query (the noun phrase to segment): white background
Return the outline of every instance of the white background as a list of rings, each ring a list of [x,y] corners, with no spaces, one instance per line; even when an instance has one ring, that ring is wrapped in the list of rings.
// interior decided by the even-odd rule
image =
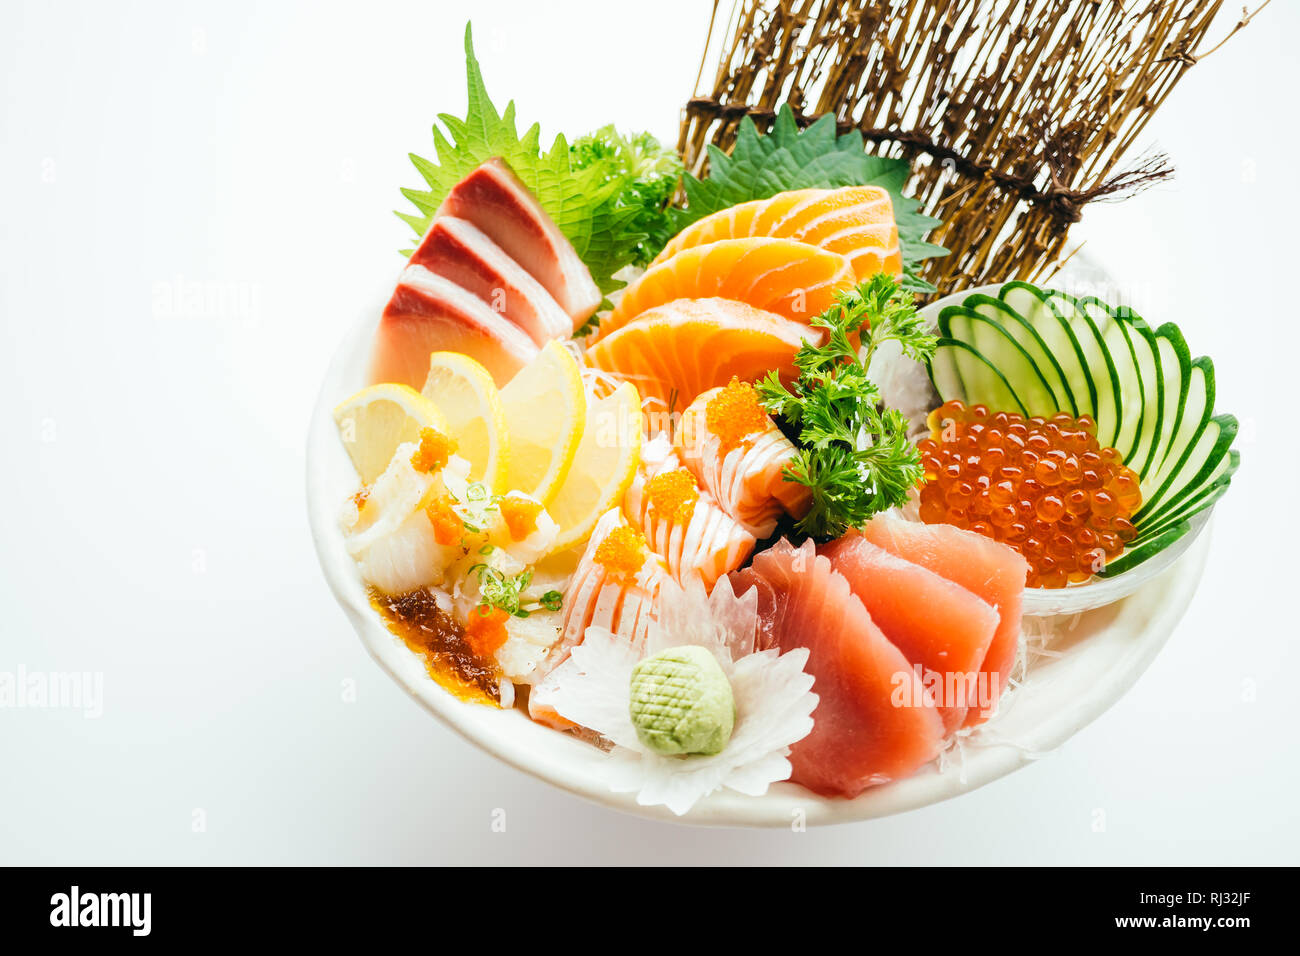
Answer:
[[[1140,291],[1148,319],[1179,322],[1193,349],[1216,359],[1220,407],[1241,417],[1244,466],[1218,511],[1207,575],[1179,631],[1122,702],[1049,758],[964,798],[892,819],[805,833],[685,829],[599,809],[504,766],[440,727],[367,659],[319,574],[304,515],[303,440],[318,381],[343,330],[391,284],[408,231],[391,213],[418,179],[405,154],[428,151],[435,112],[463,112],[462,3],[4,3],[0,19],[0,449],[0,670],[103,672],[103,717],[53,709],[0,709],[0,863],[648,863],[1296,863],[1300,857],[1296,731],[1296,313],[1289,290],[1296,277],[1295,4],[1279,3],[1187,76],[1144,138],[1175,157],[1178,180],[1127,202],[1088,210],[1089,245]],[[477,49],[498,104],[514,95],[520,116],[573,135],[612,120],[675,140],[677,111],[692,89],[709,3],[474,3]],[[170,295],[196,282],[212,301],[173,308]],[[507,810],[507,832],[490,831],[493,809]]]

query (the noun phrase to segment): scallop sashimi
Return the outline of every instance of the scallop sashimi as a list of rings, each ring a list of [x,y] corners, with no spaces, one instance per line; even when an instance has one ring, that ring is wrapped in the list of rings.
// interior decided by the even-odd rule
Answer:
[[[624,511],[633,524],[640,528],[651,548],[664,558],[670,572],[679,583],[685,584],[692,575],[698,574],[707,590],[723,575],[739,567],[752,554],[756,538],[722,509],[707,491],[700,487],[695,476],[669,451],[661,460],[650,462],[638,472],[624,498]],[[646,458],[656,453],[648,448]]]
[[[499,386],[509,381],[518,370],[538,355],[538,347],[524,331],[460,286],[417,265],[408,266],[384,311],[375,336],[370,373],[371,383],[394,382],[422,389],[429,372],[431,353],[438,351],[463,352],[484,366]]]
[[[563,596],[563,616],[560,636],[534,674],[536,684],[529,695],[529,713],[533,719],[560,729],[569,729],[575,725],[559,716],[547,701],[553,686],[546,678],[568,658],[573,648],[581,644],[589,627],[602,627],[631,643],[644,640],[654,614],[659,585],[668,573],[664,562],[647,547],[644,537],[629,525],[616,507],[605,513],[598,522]]]
[[[895,275],[902,274],[901,247],[891,199],[887,190],[876,186],[851,186],[837,189],[809,189],[784,192],[770,198],[738,204],[705,217],[685,228],[667,244],[655,261],[665,260],[685,249],[730,238],[766,236],[791,238],[842,254],[849,260],[857,278],[861,280],[883,271]]]
[[[790,758],[794,770],[790,779],[822,795],[856,796],[864,789],[909,775],[938,754],[943,736],[943,721],[905,655],[887,639],[851,590],[848,583],[808,541],[796,549],[784,540],[756,556],[750,566],[730,578],[737,595],[759,586],[760,640],[785,652],[804,646],[810,654],[805,670],[814,677],[813,691],[819,696],[812,732],[793,746]]]
[[[594,313],[603,298],[586,266],[568,240],[526,187],[502,159],[494,158],[483,163],[450,190],[436,216],[450,215],[471,222],[539,282],[569,316],[575,329]]]
[[[1028,564],[1020,554],[1008,546],[976,533],[945,524],[928,525],[879,515],[863,526],[860,533],[867,541],[908,561],[926,568],[970,591],[993,607],[999,615],[999,623],[981,667],[996,696],[1006,689],[1010,672],[1019,654],[1021,608]],[[990,714],[973,709],[967,715],[963,725],[968,727],[983,722]]]
[[[411,264],[421,266],[469,291],[522,329],[540,346],[552,339],[569,337],[572,332],[572,321],[540,283],[483,232],[468,221],[451,216],[436,217],[410,260]]]
[[[811,504],[811,491],[807,486],[784,479],[784,472],[798,452],[759,403],[754,386],[734,378],[728,385],[708,390],[697,397],[682,414],[674,434],[674,445],[680,458],[727,513],[758,540],[771,536],[782,512],[798,518],[807,513]]]
[[[770,370],[777,370],[786,382],[797,376],[793,357],[805,340],[822,343],[825,333],[787,319],[726,298],[678,299],[643,312],[636,321],[601,339],[587,350],[589,365],[613,373],[637,386],[642,398],[662,408],[647,407],[652,434],[666,429],[654,427],[654,418],[659,411],[679,412],[704,391],[727,384],[733,377],[749,383],[763,377]]]
[[[736,300],[805,324],[831,306],[836,292],[852,286],[855,275],[846,257],[793,239],[768,237],[733,238],[692,247],[653,265],[624,291],[613,311],[600,321],[599,336],[606,337],[649,309],[680,298],[719,297]]]
[[[845,579],[883,633],[914,664],[925,669],[924,680],[932,690],[937,683],[936,702],[947,733],[961,726],[969,710],[992,710],[998,699],[991,695],[987,675],[980,687],[981,667],[1000,621],[996,610],[973,593],[926,568],[902,559],[858,536],[848,536],[818,548]]]

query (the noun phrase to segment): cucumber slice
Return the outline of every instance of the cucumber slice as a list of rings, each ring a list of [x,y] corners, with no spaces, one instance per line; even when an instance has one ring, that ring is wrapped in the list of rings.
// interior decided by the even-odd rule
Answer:
[[[936,360],[942,369],[950,365],[956,369],[956,375],[962,382],[961,395],[945,394],[938,380],[932,378],[941,396],[945,398],[957,397],[970,401],[982,401],[991,407],[1028,415],[1006,376],[974,347],[965,341],[941,336],[936,348],[935,357],[932,361],[932,375]],[[972,391],[967,382],[978,381],[978,392]],[[944,384],[950,384],[946,378]]]
[[[1035,404],[1032,395],[1036,390],[1030,387],[1019,389],[1021,396],[1025,398],[1034,414],[1048,417],[1061,411],[1076,414],[1072,392],[1061,368],[1037,330],[1023,315],[1000,299],[977,293],[966,298],[962,304],[965,308],[981,315],[995,323],[1021,347],[1050,396],[1050,400],[1041,406]]]
[[[1107,314],[1105,326],[1099,326],[1074,297],[1055,291],[1048,293],[1047,301],[1071,327],[1083,353],[1084,365],[1093,380],[1096,392],[1095,417],[1098,440],[1103,447],[1113,446],[1119,427],[1120,391],[1117,371],[1105,342],[1105,333],[1111,321]]]
[[[1164,382],[1163,369],[1158,357],[1158,350],[1154,332],[1145,321],[1131,312],[1123,311],[1116,316],[1124,326],[1136,361],[1139,383],[1142,390],[1143,412],[1142,425],[1131,455],[1125,458],[1125,464],[1141,477],[1146,474],[1156,446],[1162,436]]]
[[[1140,533],[1132,544],[1136,545],[1153,536],[1179,521],[1188,519],[1212,505],[1226,492],[1239,465],[1240,459],[1239,453],[1234,450],[1230,452],[1225,461],[1226,466],[1221,472],[1217,472],[1214,478],[1195,491],[1185,496],[1179,504],[1157,518],[1144,522]]]
[[[1031,356],[1013,335],[996,320],[965,306],[942,309],[939,321],[940,332],[947,337],[968,342],[998,370],[1016,394],[1029,415],[1050,415],[1057,410],[1056,401],[1049,385]],[[989,392],[979,389],[968,388],[968,396],[972,401],[985,404],[995,411],[1011,410],[1004,405],[995,405]],[[984,375],[984,384],[988,388],[994,384]]]
[[[1118,426],[1112,444],[1126,463],[1130,460],[1142,429],[1144,414],[1143,385],[1138,369],[1136,351],[1129,337],[1129,330],[1110,307],[1095,297],[1080,299],[1080,305],[1099,328],[1104,328],[1104,342],[1116,373],[1116,381],[1119,387],[1119,403],[1117,407]]]
[[[1190,531],[1190,525],[1185,521],[1172,526],[1159,535],[1140,545],[1127,549],[1120,557],[1109,563],[1098,573],[1098,577],[1107,578],[1121,574],[1144,562]]]
[[[1172,469],[1164,483],[1152,498],[1144,502],[1135,517],[1141,522],[1154,521],[1224,473],[1230,465],[1230,447],[1237,434],[1238,426],[1236,419],[1230,415],[1221,415],[1202,422],[1194,440],[1182,454],[1176,467]]]
[[[1088,372],[1083,349],[1069,324],[1065,322],[1059,312],[1048,305],[1046,293],[1029,283],[1015,281],[1003,284],[998,295],[1009,307],[1024,317],[1033,326],[1053,357],[1070,393],[1075,416],[1087,415],[1096,418],[1096,387]]]
[[[937,348],[928,365],[929,374],[932,384],[943,403],[954,399],[965,401],[966,395],[952,348]]]
[[[1148,499],[1159,487],[1157,475],[1165,461],[1178,428],[1187,388],[1187,378],[1190,367],[1190,353],[1177,329],[1166,323],[1155,332],[1157,355],[1162,371],[1163,386],[1161,420],[1161,428],[1144,471],[1140,472],[1144,500]]]
[[[1165,426],[1170,440],[1159,466],[1142,480],[1143,513],[1153,513],[1154,506],[1165,493],[1170,479],[1181,467],[1213,415],[1214,380],[1212,363],[1205,357],[1190,361],[1185,358],[1187,352],[1185,342],[1179,349],[1176,342],[1173,350],[1180,355],[1180,396],[1171,427]],[[1157,332],[1158,340],[1173,340],[1169,333],[1171,326],[1162,326]]]

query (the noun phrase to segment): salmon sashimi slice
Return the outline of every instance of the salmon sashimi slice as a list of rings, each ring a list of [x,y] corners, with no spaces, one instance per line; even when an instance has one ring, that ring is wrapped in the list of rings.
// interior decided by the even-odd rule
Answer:
[[[738,204],[705,217],[685,228],[665,246],[654,263],[668,260],[685,249],[734,238],[767,236],[793,239],[844,255],[850,261],[857,281],[882,271],[901,276],[903,264],[899,237],[889,192],[879,186],[850,186],[837,189],[809,189],[784,192],[767,199]]]
[[[800,519],[811,507],[811,491],[808,487],[785,479],[784,471],[797,456],[797,450],[758,403],[753,385],[733,379],[727,386],[711,389],[698,396],[684,411],[675,429],[674,444],[677,454],[721,507],[757,540],[772,535],[782,512]]]
[[[557,641],[530,677],[536,683],[529,695],[529,713],[534,720],[563,730],[576,726],[555,712],[549,701],[555,685],[548,677],[584,641],[588,627],[601,627],[631,643],[644,643],[650,625],[656,616],[659,588],[669,572],[663,560],[646,546],[643,536],[631,529],[618,508],[613,508],[600,517],[563,595],[561,632]]]
[[[760,640],[787,652],[801,646],[810,650],[805,671],[814,677],[813,691],[819,698],[812,732],[791,748],[792,781],[823,795],[854,797],[868,787],[905,777],[938,755],[943,740],[943,721],[906,656],[882,633],[841,574],[808,541],[796,549],[784,540],[756,556],[750,566],[730,577],[737,595],[758,586]]]
[[[852,591],[888,639],[924,671],[923,681],[935,696],[946,734],[960,728],[970,708],[991,712],[998,699],[990,694],[987,677],[980,686],[980,670],[999,623],[998,611],[971,592],[924,567],[905,560],[855,534],[826,544],[817,550],[829,558],[832,568],[846,578]]]
[[[470,222],[485,234],[542,285],[571,319],[571,330],[580,326],[593,314],[602,300],[602,295],[577,252],[527,188],[501,158],[494,158],[485,162],[469,174],[448,193],[436,216],[450,215]]]
[[[484,233],[470,222],[451,216],[436,217],[410,260],[411,264],[418,265],[455,283],[476,296],[522,329],[540,346],[553,339],[569,337],[572,333],[572,321],[541,284]]]
[[[1011,670],[1019,654],[1023,592],[1029,567],[1024,558],[1010,547],[974,532],[943,524],[929,525],[888,516],[876,516],[859,531],[867,541],[903,559],[926,568],[970,591],[993,607],[999,615],[999,623],[981,667],[995,700],[1006,688]],[[991,715],[973,708],[967,715],[962,726],[968,727],[982,722]]]
[[[473,294],[454,283],[417,265],[405,268],[394,293],[384,311],[376,333],[371,362],[370,383],[395,382],[422,389],[429,372],[430,354],[436,351],[463,352],[481,363],[500,386],[508,382],[515,373],[538,354],[538,347],[528,335]]]
[[[708,591],[722,575],[740,567],[753,551],[756,538],[723,510],[689,470],[683,467],[666,439],[662,437],[644,446],[642,464],[623,499],[624,512],[633,525],[641,530],[651,548],[664,559],[673,578],[683,585],[697,574]]]
[[[703,391],[727,384],[733,377],[749,383],[776,369],[787,384],[798,376],[793,357],[806,339],[820,345],[825,339],[825,330],[813,330],[799,323],[725,298],[679,299],[643,312],[634,322],[605,337],[588,349],[586,356],[589,366],[613,373],[637,386],[646,406],[650,435],[672,430],[675,417]]]
[[[788,238],[750,237],[727,239],[688,248],[652,266],[625,290],[612,312],[601,320],[598,335],[604,338],[648,310],[675,299],[717,297],[736,300],[805,324],[834,304],[835,293],[852,285],[855,279],[852,267],[845,256]]]

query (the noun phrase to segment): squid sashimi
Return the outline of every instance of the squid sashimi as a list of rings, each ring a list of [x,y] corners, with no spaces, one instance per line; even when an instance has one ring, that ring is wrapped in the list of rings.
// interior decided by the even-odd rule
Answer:
[[[471,222],[542,285],[571,319],[571,330],[579,327],[594,313],[603,298],[586,266],[568,240],[526,187],[502,159],[494,157],[476,168],[450,191],[438,211],[437,216],[449,215]]]
[[[994,608],[999,616],[999,623],[981,667],[995,697],[1005,690],[1011,670],[1019,654],[1021,609],[1024,587],[1029,565],[1020,554],[1008,546],[976,533],[945,524],[929,525],[878,515],[861,529],[862,536],[875,545],[906,560],[924,567],[972,592]],[[968,727],[983,722],[991,715],[986,711],[971,709],[962,725]]]
[[[663,560],[647,547],[644,537],[628,525],[618,509],[610,509],[598,522],[563,596],[561,635],[533,674],[535,684],[529,697],[529,713],[533,719],[560,729],[568,729],[575,726],[557,713],[548,701],[554,687],[548,676],[568,658],[574,647],[582,643],[589,627],[602,627],[631,643],[643,641],[654,615],[659,587],[668,572]]]
[[[708,590],[723,575],[741,566],[751,553],[756,543],[755,537],[724,511],[707,491],[701,488],[695,476],[684,467],[668,447],[666,440],[660,439],[647,445],[645,457],[624,498],[624,511],[631,522],[643,532],[651,548],[664,558],[670,572],[677,581],[684,584],[697,573]]]
[[[431,352],[454,351],[468,355],[484,365],[499,386],[508,382],[517,371],[538,355],[538,347],[524,331],[460,286],[417,265],[407,267],[382,316],[375,336],[369,381],[401,383],[421,390],[428,376]]]
[[[469,291],[522,329],[540,346],[552,339],[569,337],[572,332],[571,320],[541,284],[482,231],[467,220],[448,215],[436,217],[410,260],[411,264],[421,266]]]
[[[786,480],[782,474],[798,454],[796,449],[758,402],[754,387],[735,378],[726,386],[712,389],[698,396],[684,411],[675,430],[674,445],[683,462],[726,512],[757,540],[771,536],[783,511],[799,519],[811,506],[811,491],[807,486]]]
[[[785,652],[804,646],[810,654],[805,670],[814,677],[813,691],[819,696],[812,732],[793,746],[790,757],[793,768],[791,780],[823,795],[855,796],[868,787],[907,776],[938,754],[944,733],[942,719],[908,659],[878,628],[843,576],[834,570],[826,557],[817,555],[811,540],[796,549],[784,540],[754,558],[751,566],[733,575],[730,582],[738,595],[759,586],[760,642]]]
[[[966,589],[924,567],[912,563],[874,545],[859,535],[834,540],[818,549],[847,580],[852,591],[888,639],[914,664],[923,668],[926,685],[934,692],[946,733],[961,727],[969,709],[991,711],[997,700],[986,674],[981,684],[981,667],[999,624],[999,614],[990,605]]]

